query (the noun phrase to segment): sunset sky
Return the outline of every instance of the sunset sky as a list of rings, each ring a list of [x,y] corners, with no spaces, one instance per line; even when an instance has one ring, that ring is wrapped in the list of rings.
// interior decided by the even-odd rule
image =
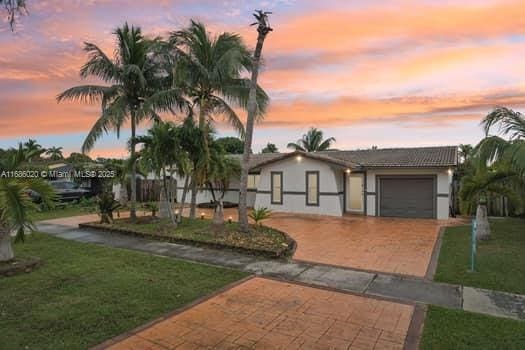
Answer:
[[[212,32],[231,31],[241,33],[251,48],[255,42],[255,29],[250,27],[252,10],[260,8],[272,11],[271,21],[274,31],[268,36],[264,50],[264,68],[259,82],[271,96],[271,106],[263,122],[256,126],[254,148],[257,153],[267,142],[273,142],[283,151],[288,142],[297,140],[310,126],[321,128],[327,136],[335,136],[339,150],[374,146],[387,147],[476,143],[483,135],[478,122],[496,105],[504,105],[523,111],[525,106],[525,1],[466,0],[368,1],[269,0],[265,1],[219,0],[192,1],[188,0],[56,0],[40,1],[26,0],[30,15],[20,19],[15,32],[11,32],[6,22],[0,22],[0,148],[8,148],[29,137],[35,138],[44,146],[63,146],[66,152],[79,151],[83,139],[98,116],[101,107],[70,103],[57,105],[55,95],[69,87],[83,84],[78,72],[86,57],[82,49],[83,41],[95,42],[111,55],[113,44],[112,30],[126,21],[140,26],[147,35],[163,35],[186,26],[191,18],[204,22]],[[125,132],[119,139],[111,133],[99,141],[90,156],[124,156],[127,136]],[[226,125],[218,123],[219,136],[234,135],[233,130]]]

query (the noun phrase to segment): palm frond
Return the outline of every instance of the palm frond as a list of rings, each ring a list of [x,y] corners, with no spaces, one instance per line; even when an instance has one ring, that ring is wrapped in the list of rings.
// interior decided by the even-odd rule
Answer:
[[[217,96],[213,96],[210,102],[210,106],[212,106],[214,112],[222,116],[226,119],[228,123],[234,127],[242,138],[244,137],[245,133],[244,125],[236,113],[225,100]]]
[[[85,41],[84,45],[84,49],[88,54],[89,60],[82,67],[80,71],[80,77],[85,78],[91,76],[99,78],[107,82],[111,82],[115,83],[119,81],[120,77],[120,69],[115,64],[97,45]]]
[[[292,142],[287,144],[287,148],[293,149],[298,151],[302,151],[304,152],[306,151],[305,148],[298,143],[297,143]]]
[[[511,139],[517,139],[525,137],[525,119],[522,114],[511,109],[504,107],[498,106],[490,113],[486,116],[482,122],[482,125],[487,136],[489,133],[491,128],[499,124],[498,131],[505,135],[511,136]]]
[[[107,99],[115,96],[118,91],[118,86],[105,87],[107,86],[89,85],[84,85],[82,86],[77,86],[66,90],[55,97],[59,103],[65,100],[77,101],[82,103],[86,103],[90,104],[99,103],[105,98]]]

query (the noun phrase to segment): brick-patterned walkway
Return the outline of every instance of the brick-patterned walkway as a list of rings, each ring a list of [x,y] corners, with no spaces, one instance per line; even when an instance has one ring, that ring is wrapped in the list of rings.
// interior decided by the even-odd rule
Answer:
[[[414,309],[414,306],[330,291],[262,278],[253,278],[183,312],[170,317],[111,346],[111,349],[293,349],[402,349]]]

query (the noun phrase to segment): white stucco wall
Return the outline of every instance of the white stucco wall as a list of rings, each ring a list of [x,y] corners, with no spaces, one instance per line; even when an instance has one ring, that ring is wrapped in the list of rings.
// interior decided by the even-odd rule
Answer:
[[[224,197],[224,201],[235,203],[238,203],[239,197],[240,179],[232,179],[230,183],[230,189],[226,192]],[[211,191],[204,189],[197,192],[197,204],[201,203],[208,202],[212,201]],[[175,179],[177,180],[177,200],[180,201],[182,197],[184,186],[185,179],[175,175]],[[255,198],[256,194],[255,190],[249,190],[247,196],[247,203],[248,207],[253,207],[255,203]],[[191,199],[191,189],[189,189],[186,198],[186,203],[189,203]]]
[[[327,163],[303,157],[300,160],[296,157],[291,157],[271,164],[265,167],[261,171],[258,191],[255,202],[255,207],[266,207],[277,212],[290,212],[339,216],[343,215],[343,181],[343,174],[341,170],[335,170]],[[319,171],[319,206],[306,206],[306,171]],[[283,204],[271,204],[271,172],[278,171],[283,172]],[[267,192],[269,193],[260,193],[260,191]]]
[[[437,207],[436,213],[438,219],[447,219],[449,216],[450,190],[450,185],[453,177],[448,173],[448,169],[385,169],[371,170],[367,170],[366,183],[366,192],[370,193],[371,192],[376,194],[374,195],[368,194],[366,197],[367,215],[372,216],[376,216],[376,199],[379,194],[376,189],[376,175],[436,175],[437,181]],[[449,196],[445,197],[439,196],[440,195],[446,194]]]

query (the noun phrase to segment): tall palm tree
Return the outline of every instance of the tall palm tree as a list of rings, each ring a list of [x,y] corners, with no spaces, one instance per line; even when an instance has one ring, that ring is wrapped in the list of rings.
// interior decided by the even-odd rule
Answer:
[[[193,108],[198,110],[198,125],[202,130],[215,120],[215,116],[223,116],[242,136],[244,133],[244,125],[235,111],[236,107],[247,109],[250,84],[250,80],[243,77],[243,72],[252,70],[253,65],[250,54],[241,37],[237,34],[225,32],[215,36],[211,35],[206,29],[204,24],[192,20],[189,27],[182,30],[171,33],[170,43],[176,58],[175,73],[176,85],[183,89],[188,98],[192,101]],[[267,105],[268,97],[259,86],[257,92],[256,109],[259,115],[262,114]]]
[[[493,111],[486,116],[482,122],[482,125],[486,134],[485,138],[477,147],[477,151],[483,160],[488,161],[496,161],[500,159],[506,159],[513,167],[518,172],[525,177],[525,117],[521,113],[505,107],[496,107]],[[509,137],[508,141],[497,135],[490,135],[490,132],[497,127],[497,132],[503,136]]]
[[[238,34],[229,33],[225,32],[214,36],[209,33],[203,24],[192,20],[188,28],[171,33],[170,39],[173,55],[176,59],[175,72],[175,85],[183,90],[186,96],[191,102],[192,106],[197,112],[198,126],[203,131],[202,138],[205,155],[203,162],[199,162],[200,166],[205,168],[209,166],[209,154],[208,139],[209,129],[215,120],[216,116],[223,116],[243,137],[244,133],[244,126],[237,113],[236,108],[247,109],[250,86],[250,80],[243,77],[243,73],[252,69],[253,65],[249,51]],[[256,115],[262,115],[268,103],[268,95],[257,85],[256,98]],[[192,209],[195,205],[198,180],[192,182]],[[195,168],[195,172],[208,170]],[[195,211],[190,211],[190,216],[194,217]]]
[[[62,151],[63,149],[63,147],[53,147],[55,146],[48,148],[45,153],[45,154],[49,156],[49,160],[50,159],[54,161],[64,159]]]
[[[118,137],[123,126],[129,122],[131,127],[130,154],[130,159],[136,159],[136,130],[138,125],[145,120],[159,120],[159,112],[173,111],[176,106],[182,108],[183,101],[176,89],[167,89],[172,80],[171,71],[164,63],[167,63],[159,53],[162,48],[159,39],[146,39],[138,27],[129,27],[127,23],[115,30],[116,44],[115,54],[113,60],[96,45],[91,43],[85,43],[84,50],[89,54],[89,59],[79,71],[82,78],[92,77],[100,79],[109,84],[108,86],[92,85],[84,85],[71,88],[58,95],[57,101],[70,100],[86,103],[100,103],[102,108],[100,117],[95,123],[86,138],[82,147],[82,152],[87,153],[93,148],[96,141],[105,133],[111,131],[116,131]],[[136,165],[133,161],[131,172],[131,188],[130,215],[133,221],[136,217]]]
[[[288,143],[287,147],[296,150],[307,152],[313,152],[329,150],[333,142],[336,142],[335,138],[331,137],[323,140],[323,132],[313,127],[308,130],[308,132],[302,136],[302,138],[295,143]]]
[[[26,229],[34,230],[34,226],[29,213],[31,209],[34,209],[34,205],[28,193],[33,191],[38,193],[43,203],[48,206],[52,206],[55,196],[52,188],[47,182],[41,179],[32,178],[0,177],[0,262],[8,261],[14,258],[14,253],[11,246],[11,232],[16,230],[16,241],[20,240],[23,241]],[[0,169],[7,171],[14,171],[19,170],[27,161],[26,153],[21,144],[18,150],[7,158],[0,160]]]
[[[250,156],[252,152],[252,141],[254,125],[256,119],[260,113],[258,113],[257,98],[257,85],[259,69],[263,46],[266,37],[273,29],[269,26],[268,16],[271,12],[265,12],[258,10],[253,14],[257,21],[251,25],[257,25],[257,29],[258,35],[256,47],[254,53],[252,67],[252,73],[250,85],[248,103],[247,107],[248,111],[246,126],[246,132],[242,162],[240,183],[239,206],[238,212],[240,228],[243,232],[248,232],[249,229],[247,207],[247,186]]]

